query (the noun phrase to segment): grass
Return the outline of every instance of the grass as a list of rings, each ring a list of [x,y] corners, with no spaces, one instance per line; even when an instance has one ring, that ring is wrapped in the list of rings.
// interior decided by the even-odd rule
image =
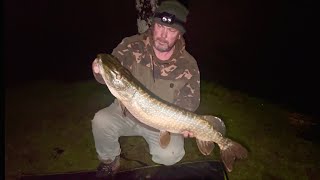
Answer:
[[[5,179],[14,179],[22,174],[33,174],[78,171],[94,170],[98,164],[91,129],[91,120],[96,112],[110,104],[114,99],[105,86],[100,85],[94,81],[71,83],[47,82],[43,81],[30,84],[24,86],[6,89],[5,110]],[[233,172],[228,174],[230,179],[306,179],[319,179],[320,166],[318,152],[320,152],[320,144],[297,137],[297,130],[290,123],[288,110],[265,100],[253,97],[236,91],[232,91],[215,84],[203,82],[201,92],[201,105],[197,112],[201,114],[213,114],[219,116],[225,121],[227,128],[227,136],[244,145],[249,151],[248,159],[236,162]],[[120,141],[122,148],[122,152],[127,158],[141,161],[149,165],[155,164],[151,161],[146,142],[140,137],[121,137]],[[209,159],[219,159],[219,152],[217,147],[210,156],[202,156],[196,146],[194,139],[186,139],[185,146],[186,154],[181,162]],[[121,159],[122,170],[141,166],[138,162]]]

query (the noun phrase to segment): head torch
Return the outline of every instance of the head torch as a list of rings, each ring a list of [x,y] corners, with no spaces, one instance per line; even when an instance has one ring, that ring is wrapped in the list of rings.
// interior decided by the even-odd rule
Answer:
[[[175,15],[165,12],[160,12],[162,13],[156,12],[154,16],[155,17],[160,18],[161,22],[162,22],[169,25],[176,24],[178,24],[182,26],[183,28],[185,23],[177,18],[176,17]]]

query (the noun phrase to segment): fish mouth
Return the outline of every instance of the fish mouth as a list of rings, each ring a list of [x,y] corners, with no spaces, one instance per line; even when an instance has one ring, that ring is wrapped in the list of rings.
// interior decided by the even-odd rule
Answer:
[[[112,87],[118,91],[124,91],[127,89],[128,85],[129,82],[127,81],[128,75],[129,73],[127,69],[122,66],[119,60],[115,57],[111,55],[107,54],[99,54],[98,56],[100,73],[108,87]]]
[[[106,54],[99,54],[98,57],[99,61],[99,65],[100,73],[107,79],[105,80],[111,81],[114,77],[115,79],[118,73],[119,75],[119,73],[118,69],[122,67],[119,61],[118,61],[110,55]]]

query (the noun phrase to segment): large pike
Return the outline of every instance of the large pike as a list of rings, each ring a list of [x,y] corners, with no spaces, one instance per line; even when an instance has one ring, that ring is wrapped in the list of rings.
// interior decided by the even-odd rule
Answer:
[[[216,130],[214,123],[211,120],[216,117],[208,115],[199,115],[168,103],[162,100],[153,94],[137,81],[127,69],[123,67],[119,61],[114,56],[107,54],[98,54],[97,57],[99,70],[109,90],[127,109],[133,116],[143,123],[157,129],[162,133],[164,132],[179,133],[186,131],[192,132],[197,142],[198,147],[202,154],[209,155],[214,147],[214,143],[218,144],[220,151],[222,161],[229,172],[231,172],[233,168],[233,164],[236,159],[242,159],[247,157],[247,150],[240,144],[230,139],[223,136],[220,132]]]

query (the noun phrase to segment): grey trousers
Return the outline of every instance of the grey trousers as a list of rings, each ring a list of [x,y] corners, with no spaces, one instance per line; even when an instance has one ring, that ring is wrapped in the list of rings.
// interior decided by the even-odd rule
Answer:
[[[184,139],[183,135],[179,134],[171,134],[171,140],[168,146],[164,149],[160,147],[159,142],[159,130],[152,128],[134,120],[132,120],[127,117],[123,117],[121,110],[117,103],[113,103],[108,107],[104,108],[97,112],[92,120],[92,129],[96,150],[100,161],[113,161],[116,156],[120,155],[121,150],[118,140],[119,136],[141,136],[145,139],[149,146],[150,153],[152,156],[152,161],[159,164],[168,165],[172,165],[178,162],[182,159],[185,154],[184,145]]]

